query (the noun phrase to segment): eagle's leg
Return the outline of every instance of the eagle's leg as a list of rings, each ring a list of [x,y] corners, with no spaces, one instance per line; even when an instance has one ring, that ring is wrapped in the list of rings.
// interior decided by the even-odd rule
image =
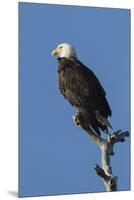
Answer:
[[[73,114],[73,120],[75,124],[79,127],[81,127],[81,119],[80,114],[77,110],[75,117]]]
[[[75,116],[73,116],[73,120],[76,125],[80,128],[82,128],[86,130],[90,129],[89,128],[89,124],[86,123],[81,113],[82,112],[77,111]]]

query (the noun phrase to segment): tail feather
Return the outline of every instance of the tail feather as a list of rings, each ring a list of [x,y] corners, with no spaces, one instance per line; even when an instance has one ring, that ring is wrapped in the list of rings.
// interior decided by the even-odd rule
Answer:
[[[99,122],[103,125],[108,127],[112,129],[112,127],[109,121],[107,120],[109,119],[107,119],[101,115],[99,111],[95,111],[95,115],[98,121]]]

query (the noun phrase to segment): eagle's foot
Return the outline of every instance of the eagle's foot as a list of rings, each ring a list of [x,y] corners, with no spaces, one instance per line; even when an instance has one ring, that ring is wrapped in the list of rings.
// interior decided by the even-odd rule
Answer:
[[[76,125],[80,128],[81,128],[81,117],[79,112],[78,111],[74,117],[73,115],[73,120]]]
[[[80,128],[85,129],[83,130],[88,130],[89,128],[89,124],[87,124],[83,118],[82,114],[81,113],[77,111],[76,115],[74,117],[73,115],[73,120],[76,125]]]

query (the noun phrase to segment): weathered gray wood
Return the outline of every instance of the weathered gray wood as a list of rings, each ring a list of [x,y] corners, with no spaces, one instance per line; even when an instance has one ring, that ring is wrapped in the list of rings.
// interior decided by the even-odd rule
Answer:
[[[76,121],[74,117],[74,122],[77,126],[81,128],[88,134],[101,150],[101,167],[97,164],[96,164],[94,169],[95,169],[97,175],[101,177],[103,181],[107,192],[116,191],[117,191],[117,183],[118,177],[113,175],[111,163],[110,156],[113,156],[114,154],[114,144],[121,142],[121,143],[125,141],[125,137],[128,137],[129,135],[129,131],[121,132],[121,130],[115,132],[111,135],[108,135],[107,139],[104,139],[96,134],[89,126],[88,131],[86,126],[86,128],[85,129],[84,125],[79,122],[79,125]]]

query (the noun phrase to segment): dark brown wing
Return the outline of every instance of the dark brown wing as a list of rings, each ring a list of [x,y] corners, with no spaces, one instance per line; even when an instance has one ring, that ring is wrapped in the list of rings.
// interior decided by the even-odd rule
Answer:
[[[79,61],[75,59],[69,58],[71,59],[63,58],[59,60],[59,87],[61,92],[65,98],[69,101],[71,105],[76,106],[88,108],[92,108],[93,110],[97,110],[105,117],[111,116],[111,110],[106,99],[106,94],[104,90],[99,81],[93,72]]]

